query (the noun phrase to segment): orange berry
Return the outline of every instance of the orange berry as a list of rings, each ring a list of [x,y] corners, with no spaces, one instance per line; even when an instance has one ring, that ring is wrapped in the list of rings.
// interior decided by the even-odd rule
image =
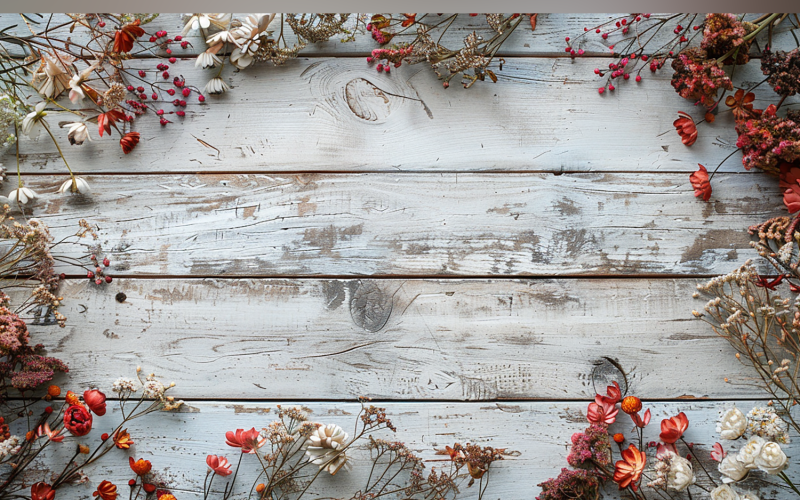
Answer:
[[[48,388],[48,395],[52,397],[57,397],[59,396],[61,392],[61,388],[59,386],[55,385],[50,385]]]
[[[614,434],[613,439],[616,443],[621,444],[623,443],[625,439],[623,434],[619,433],[615,433],[617,434]]]
[[[626,413],[630,415],[636,413],[642,409],[642,404],[641,400],[637,397],[633,396],[626,396],[622,401],[621,405],[621,409]]]
[[[262,493],[265,489],[266,487],[264,483],[259,483],[256,487],[257,494],[258,493]]]
[[[68,391],[65,397],[66,403],[71,406],[76,405],[80,403],[78,396],[74,393],[72,391]]]

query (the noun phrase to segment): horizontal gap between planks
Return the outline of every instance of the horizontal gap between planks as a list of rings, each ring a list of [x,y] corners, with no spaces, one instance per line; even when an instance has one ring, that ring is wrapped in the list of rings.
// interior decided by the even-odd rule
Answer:
[[[468,400],[448,399],[379,399],[375,398],[365,402],[372,405],[391,404],[437,404],[518,403],[526,404],[535,403],[570,404],[582,404],[594,401],[594,399],[529,399],[525,398],[511,399]],[[219,403],[223,404],[240,403],[313,404],[317,403],[322,404],[339,403],[343,404],[358,403],[358,398],[349,399],[333,398],[247,398],[239,397],[231,399],[217,398],[182,398],[173,396],[186,404],[195,403]],[[664,404],[701,402],[717,403],[751,401],[771,401],[772,398],[735,397],[731,398],[698,397],[651,399],[640,398],[643,403],[652,404]],[[119,402],[120,398],[107,397],[107,402]],[[65,399],[60,397],[50,400],[57,403],[63,403]],[[12,397],[7,401],[22,401],[27,399]],[[127,401],[137,401],[137,398],[131,398]]]
[[[678,175],[691,174],[691,171],[670,171],[644,172],[640,170],[590,170],[586,171],[576,170],[495,170],[379,170],[240,170],[227,171],[205,170],[167,171],[125,172],[123,171],[105,172],[80,171],[73,168],[73,173],[77,175],[94,176],[156,176],[179,175],[277,175],[285,176],[296,175],[336,175],[379,174],[394,175],[398,174],[415,175],[451,174],[478,175],[488,174],[493,175],[514,175],[551,174],[556,176],[564,175],[601,174],[630,174],[641,175],[655,173],[669,175]],[[62,175],[70,175],[66,172],[62,173],[41,173],[21,172],[21,176],[28,177],[46,177]],[[718,172],[717,175],[763,175],[762,171],[736,171],[734,172]],[[15,175],[12,171],[6,174],[10,178]]]
[[[550,275],[527,275],[523,274],[505,275],[456,275],[448,274],[444,275],[432,274],[383,274],[377,275],[355,274],[334,274],[330,275],[322,274],[305,275],[287,274],[262,274],[232,275],[228,274],[216,275],[207,274],[187,275],[137,274],[117,274],[112,271],[109,275],[113,278],[120,279],[160,280],[169,279],[198,280],[203,279],[238,280],[246,279],[303,280],[348,280],[359,279],[382,280],[450,280],[454,281],[473,280],[579,280],[607,280],[670,279],[708,279],[720,276],[720,274],[672,274],[646,273],[622,274],[605,274],[601,273]],[[87,279],[85,275],[71,274],[65,274],[66,279]]]

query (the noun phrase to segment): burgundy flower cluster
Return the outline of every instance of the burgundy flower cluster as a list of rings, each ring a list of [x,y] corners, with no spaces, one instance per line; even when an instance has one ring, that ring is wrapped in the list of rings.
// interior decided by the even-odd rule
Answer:
[[[672,67],[675,71],[671,83],[681,97],[703,104],[707,108],[712,108],[716,103],[717,94],[720,89],[733,90],[733,85],[730,79],[723,69],[718,65],[715,59],[709,59],[706,50],[694,48],[683,51],[672,61]]]
[[[776,113],[777,109],[776,105],[770,105],[759,117],[737,122],[736,129],[738,134],[737,147],[742,148],[744,155],[742,161],[745,168],[749,170],[756,167],[777,175],[780,171],[779,166],[782,161],[791,163],[800,160],[800,111],[788,111],[786,117],[779,117]]]
[[[577,499],[596,500],[600,498],[600,490],[601,484],[600,475],[596,472],[582,469],[574,470],[563,468],[558,476],[550,479],[538,485],[542,488],[541,494],[535,500],[570,500]]]
[[[735,57],[731,55],[724,60],[723,64],[746,64],[749,60],[749,51],[752,40],[745,41],[744,37],[755,29],[756,25],[752,23],[740,21],[734,13],[712,13],[707,15],[704,25],[703,39],[700,47],[705,50],[710,58],[720,58],[738,48]]]
[[[792,96],[800,92],[800,48],[789,52],[780,51],[772,52],[768,49],[764,51],[761,62],[761,69],[764,75],[767,75],[767,81],[776,93],[785,97]]]

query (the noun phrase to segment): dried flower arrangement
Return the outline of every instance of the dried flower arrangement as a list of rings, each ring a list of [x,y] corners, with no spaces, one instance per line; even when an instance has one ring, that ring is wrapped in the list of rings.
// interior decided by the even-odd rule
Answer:
[[[309,493],[315,482],[322,475],[334,476],[351,468],[351,458],[360,449],[370,455],[371,468],[365,484],[347,498],[354,500],[385,498],[428,499],[458,498],[463,481],[467,481],[468,488],[476,484],[477,498],[484,498],[489,482],[490,464],[514,453],[505,450],[471,444],[450,446],[436,452],[447,457],[448,467],[434,468],[426,475],[424,461],[402,443],[374,437],[373,433],[384,430],[397,431],[383,408],[368,404],[368,399],[360,398],[362,409],[355,419],[353,438],[337,424],[327,425],[309,420],[310,409],[301,407],[282,408],[278,406],[278,418],[260,431],[255,429],[230,431],[226,433],[226,444],[240,451],[235,470],[225,456],[207,455],[208,470],[204,484],[204,499],[211,496],[214,479],[232,477],[224,486],[223,498],[227,500],[234,494],[236,480],[245,455],[254,455],[259,475],[249,491],[255,491],[259,499],[300,498]]]
[[[795,109],[779,114],[787,98],[796,95],[800,89],[800,49],[786,51],[773,49],[773,38],[779,30],[795,31],[800,28],[800,19],[797,14],[769,13],[747,21],[744,14],[712,13],[702,18],[697,14],[678,14],[662,16],[647,14],[632,14],[613,19],[593,28],[585,27],[583,33],[571,39],[567,37],[567,51],[574,57],[581,55],[579,47],[593,34],[613,43],[609,46],[614,57],[607,70],[598,68],[593,71],[604,81],[598,93],[617,90],[615,85],[634,77],[635,82],[641,82],[646,68],[655,74],[668,63],[673,71],[671,84],[678,94],[703,110],[703,119],[696,120],[688,113],[680,111],[674,125],[684,145],[692,146],[698,138],[698,125],[711,125],[720,113],[732,112],[738,138],[735,150],[717,165],[715,170],[738,152],[743,152],[742,163],[745,169],[758,168],[779,177],[786,205],[792,213],[800,209],[800,186],[797,182],[800,154],[800,116]],[[753,85],[747,82],[734,83],[737,67],[748,63],[754,50],[761,45],[761,69],[765,79]],[[711,177],[705,166],[699,163],[699,169],[689,176],[696,197],[708,201],[712,195]],[[772,89],[777,102],[763,109],[754,109],[755,90],[767,83]],[[671,29],[671,36],[663,37]]]
[[[645,441],[645,432],[651,420],[651,409],[642,412],[643,404],[638,397],[624,394],[615,381],[604,394],[597,394],[595,401],[589,404],[586,415],[589,425],[585,431],[573,434],[567,463],[575,469],[563,468],[558,476],[540,484],[542,491],[537,500],[600,499],[604,486],[615,485],[635,499],[662,498],[709,498],[713,500],[759,500],[756,494],[742,488],[746,481],[761,475],[776,476],[785,482],[789,491],[800,493],[786,473],[790,461],[780,446],[789,442],[788,426],[772,407],[755,407],[746,415],[733,405],[720,416],[716,430],[721,440],[737,440],[746,437],[746,441],[737,452],[727,452],[719,441],[709,450],[702,450],[693,443],[686,441],[684,435],[691,424],[684,411],[661,421],[658,441]],[[622,432],[624,424],[618,420],[621,410],[630,417],[633,431],[631,437]],[[709,459],[717,464],[716,470],[704,464]],[[620,458],[615,461],[615,447]]]

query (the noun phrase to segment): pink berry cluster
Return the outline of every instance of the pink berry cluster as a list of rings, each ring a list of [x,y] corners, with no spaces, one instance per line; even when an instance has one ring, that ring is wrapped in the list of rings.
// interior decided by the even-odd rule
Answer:
[[[100,266],[100,262],[94,253],[90,258],[96,270],[87,272],[87,278],[92,281],[97,285],[101,285],[104,283],[110,284],[112,281],[112,277],[106,274],[105,270],[110,266],[110,261],[107,257],[102,260],[102,267]]]
[[[379,72],[384,72],[389,73],[392,65],[396,68],[401,66],[403,60],[411,55],[413,51],[413,48],[410,44],[404,47],[389,49],[374,49],[369,57],[367,57],[367,62],[370,63],[378,62],[376,69]]]

